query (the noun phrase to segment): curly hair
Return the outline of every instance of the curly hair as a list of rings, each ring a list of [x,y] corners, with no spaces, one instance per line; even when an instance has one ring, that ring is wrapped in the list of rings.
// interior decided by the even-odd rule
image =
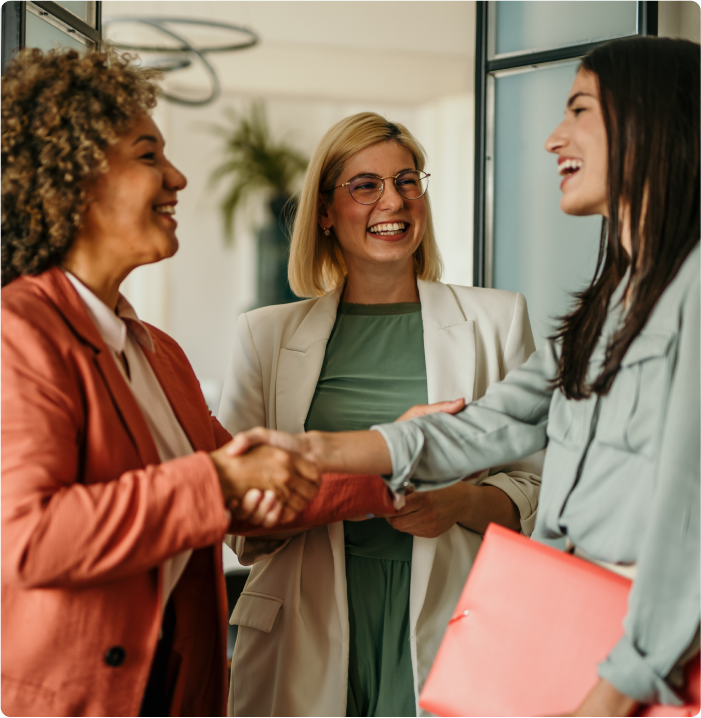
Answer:
[[[2,85],[2,287],[21,275],[36,275],[61,263],[70,248],[81,222],[85,204],[85,188],[101,173],[108,172],[105,150],[155,106],[158,90],[153,81],[160,75],[159,71],[135,66],[133,57],[109,50],[82,55],[74,50],[52,50],[45,53],[37,49],[24,49],[8,66]]]

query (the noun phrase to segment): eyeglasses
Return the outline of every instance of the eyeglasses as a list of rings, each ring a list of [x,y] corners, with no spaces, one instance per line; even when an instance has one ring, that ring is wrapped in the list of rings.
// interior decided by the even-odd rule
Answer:
[[[423,196],[427,190],[429,174],[416,170],[407,170],[395,176],[389,176],[381,178],[370,175],[361,175],[333,188],[335,189],[348,186],[351,197],[357,202],[364,205],[372,204],[378,201],[382,195],[385,187],[384,180],[392,178],[396,188],[400,195],[409,200],[417,199]]]

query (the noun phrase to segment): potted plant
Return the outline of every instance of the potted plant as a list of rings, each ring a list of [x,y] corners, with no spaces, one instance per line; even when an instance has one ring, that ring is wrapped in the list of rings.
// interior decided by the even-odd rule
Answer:
[[[226,111],[230,126],[215,125],[211,129],[224,139],[223,153],[225,160],[212,172],[211,181],[214,185],[228,179],[229,186],[221,205],[226,242],[232,243],[234,219],[237,210],[252,196],[262,193],[266,195],[272,219],[257,231],[257,269],[258,279],[257,306],[282,303],[296,300],[287,283],[287,263],[289,252],[287,228],[294,216],[296,205],[292,197],[295,179],[306,170],[308,160],[284,139],[277,141],[271,136],[263,102],[254,102],[247,113],[238,113],[231,109]]]

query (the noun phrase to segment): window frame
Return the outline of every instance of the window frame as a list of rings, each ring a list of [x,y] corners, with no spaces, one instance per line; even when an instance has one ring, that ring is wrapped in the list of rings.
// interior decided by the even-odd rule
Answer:
[[[77,16],[57,2],[41,0],[22,1],[10,0],[2,5],[2,75],[4,73],[8,63],[15,54],[26,46],[26,14],[30,11],[28,6],[33,6],[68,28],[68,33],[75,33],[86,39],[89,47],[91,43],[95,49],[100,49],[102,41],[102,4],[100,0],[95,1],[95,23],[94,27]]]
[[[487,0],[479,0],[476,4],[475,97],[475,156],[473,258],[473,283],[475,287],[492,287],[494,273],[493,260],[494,248],[493,221],[494,199],[494,164],[492,160],[494,139],[495,117],[494,87],[495,73],[555,64],[580,59],[588,52],[609,40],[569,45],[558,48],[530,52],[516,53],[488,59],[489,37],[489,8]],[[656,37],[658,29],[658,2],[639,0],[637,4],[636,34],[625,37],[650,35]]]

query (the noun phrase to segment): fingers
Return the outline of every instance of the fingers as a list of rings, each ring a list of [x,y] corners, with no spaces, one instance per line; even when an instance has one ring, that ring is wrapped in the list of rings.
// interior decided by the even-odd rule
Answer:
[[[263,494],[259,489],[249,489],[240,501],[234,499],[229,502],[229,508],[232,512],[233,519],[246,520],[253,514],[262,498]],[[234,502],[238,505],[233,507]]]
[[[290,512],[293,519],[296,514],[289,509],[285,508],[281,503],[276,501],[272,509],[266,515],[262,522],[262,526],[266,528],[270,528],[281,522],[284,517],[284,512]]]
[[[275,492],[271,490],[266,490],[263,494],[261,499],[252,515],[249,517],[249,522],[255,525],[259,525],[263,524],[268,514],[276,508],[276,506],[281,505],[278,501]]]
[[[281,515],[279,521],[280,524],[288,523],[294,519],[298,514],[288,507],[284,507]]]
[[[465,401],[463,397],[452,401],[446,401],[423,405],[417,405],[411,408],[396,420],[397,422],[411,419],[439,412],[454,414],[462,410],[465,406]]]
[[[238,456],[245,453],[253,447],[261,444],[268,443],[266,440],[270,432],[266,429],[262,427],[257,427],[248,431],[238,433],[229,443],[226,447],[226,454],[229,456]]]

